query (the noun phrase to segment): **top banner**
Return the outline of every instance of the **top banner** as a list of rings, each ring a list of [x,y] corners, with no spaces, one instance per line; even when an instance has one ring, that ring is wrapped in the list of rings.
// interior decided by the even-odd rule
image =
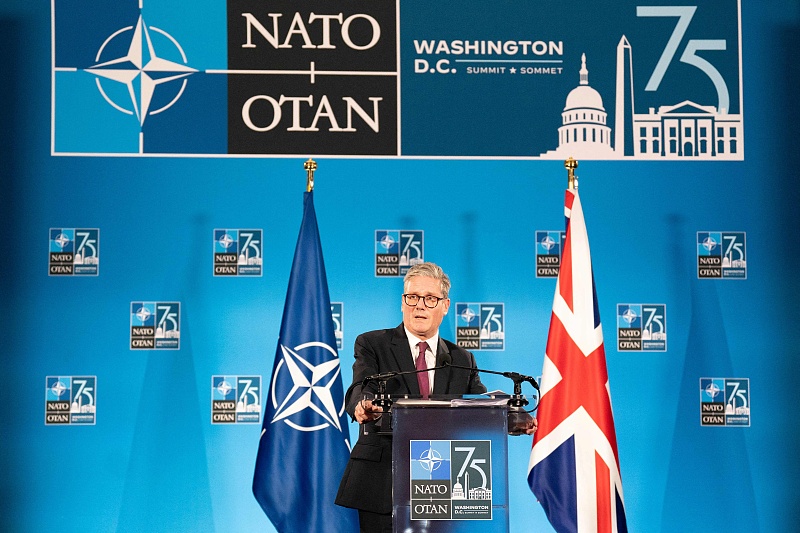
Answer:
[[[669,160],[744,160],[740,0],[710,0],[698,5],[674,5],[657,2],[587,2],[583,0],[498,1],[490,4],[412,0],[227,0],[117,0],[52,0],[52,154],[80,156],[145,156],[278,157],[315,156],[492,159]]]

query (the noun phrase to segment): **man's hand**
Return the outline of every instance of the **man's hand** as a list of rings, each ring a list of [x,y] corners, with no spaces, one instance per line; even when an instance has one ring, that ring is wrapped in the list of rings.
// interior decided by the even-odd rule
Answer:
[[[383,411],[381,407],[373,404],[372,400],[363,400],[358,402],[355,409],[355,419],[360,424],[370,421],[375,420],[381,416]]]
[[[525,433],[528,435],[533,435],[537,429],[538,427],[538,422],[536,418],[535,417],[531,417],[528,421],[527,426],[525,429]]]
[[[508,430],[510,435],[533,435],[538,427],[538,423],[537,419],[526,412],[521,410],[517,411],[509,411],[509,425]]]

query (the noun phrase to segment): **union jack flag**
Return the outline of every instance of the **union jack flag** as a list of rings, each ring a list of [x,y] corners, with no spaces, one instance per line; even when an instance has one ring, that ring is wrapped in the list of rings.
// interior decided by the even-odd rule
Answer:
[[[551,524],[558,533],[627,533],[617,445],[610,396],[601,325],[598,309],[587,234],[579,196],[576,190],[567,190],[565,201],[567,228],[554,300],[542,376],[540,404],[538,410],[538,429],[534,437],[528,471],[528,483],[542,506]]]

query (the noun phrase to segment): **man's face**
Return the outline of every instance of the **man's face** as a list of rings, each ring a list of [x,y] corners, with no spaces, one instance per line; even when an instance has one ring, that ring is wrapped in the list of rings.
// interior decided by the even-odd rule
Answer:
[[[406,293],[411,294],[416,294],[421,297],[415,306],[406,305],[401,296],[401,304],[403,315],[403,323],[410,332],[422,340],[426,340],[435,334],[448,311],[450,303],[449,299],[441,300],[435,308],[431,309],[426,307],[423,298],[430,295],[438,297],[443,297],[440,285],[436,279],[424,276],[416,276],[409,279]]]

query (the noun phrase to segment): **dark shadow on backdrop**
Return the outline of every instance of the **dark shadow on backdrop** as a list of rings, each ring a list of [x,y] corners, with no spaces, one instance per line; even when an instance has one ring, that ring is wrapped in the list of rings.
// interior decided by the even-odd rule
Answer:
[[[0,311],[7,334],[3,336],[0,360],[0,370],[3,376],[10,378],[15,373],[13,354],[20,353],[19,334],[22,326],[15,324],[17,315],[14,311],[20,299],[18,280],[24,251],[14,237],[20,235],[21,204],[18,200],[20,189],[21,169],[17,156],[20,129],[23,123],[23,106],[17,105],[21,100],[21,84],[23,64],[23,43],[26,37],[22,21],[3,17],[0,20],[0,86],[0,131],[0,225],[3,229],[5,252],[0,254]],[[0,471],[4,472],[5,482],[0,483],[0,515],[5,526],[11,530],[24,529],[24,518],[18,510],[22,508],[21,491],[15,490],[14,481],[18,472],[19,458],[13,457],[15,448],[6,444],[0,446]],[[34,392],[17,390],[19,380],[6,379],[0,394],[0,405],[11,406]],[[0,425],[0,435],[24,435],[16,428],[27,423],[16,416],[3,416]]]
[[[800,121],[800,106],[798,102],[798,87],[800,83],[800,67],[796,52],[800,47],[800,23],[782,28],[776,35],[778,41],[772,50],[782,54],[776,61],[776,68],[773,73],[777,96],[771,115],[776,121],[771,125],[776,133],[768,137],[774,142],[774,165],[760,178],[770,180],[769,189],[774,195],[769,199],[773,209],[767,209],[774,215],[774,231],[768,237],[777,251],[773,257],[779,266],[772,269],[777,275],[774,281],[774,293],[779,293],[778,308],[773,315],[779,317],[781,335],[786,341],[780,353],[770,355],[771,360],[780,361],[783,366],[782,374],[792,380],[800,374],[800,330],[797,326],[798,304],[800,300],[800,277],[797,272],[797,266],[800,259],[800,151],[797,146],[797,128]],[[786,456],[791,457],[781,478],[786,485],[787,501],[795,501],[783,510],[787,515],[786,524],[800,522],[800,462],[796,458],[796,450],[800,449],[800,424],[786,419],[785,436],[789,441],[774,445],[790,452]]]
[[[677,531],[686,526],[686,517],[703,517],[705,528],[716,531],[744,531],[755,533],[760,532],[748,452],[744,432],[750,429],[742,427],[701,427],[700,398],[700,378],[741,377],[734,373],[727,339],[723,314],[718,295],[718,280],[698,280],[695,259],[686,253],[687,248],[679,243],[692,242],[680,215],[672,215],[668,217],[669,237],[676,266],[675,274],[678,286],[689,284],[691,304],[691,316],[680,384],[674,396],[676,415],[667,474],[661,525],[661,532]]]
[[[180,350],[172,351],[149,350],[136,421],[116,533],[153,531],[186,532],[213,531],[214,523],[208,463],[209,458],[203,429],[208,422],[206,407],[209,390],[199,391],[191,328],[203,329],[204,325],[192,321],[192,309],[201,309],[204,296],[202,283],[204,262],[190,259],[179,279],[183,280],[179,289],[180,313]],[[192,234],[189,240],[193,249],[200,249],[207,239],[208,215],[198,214],[191,221]],[[185,260],[179,256],[172,258],[176,265]]]
[[[0,18],[0,48],[3,52],[0,56],[0,102],[4,103],[0,107],[0,219],[9,253],[0,254],[0,292],[3,296],[0,301],[6,319],[13,317],[11,304],[17,297],[14,280],[19,269],[20,258],[22,251],[13,252],[15,235],[19,235],[20,203],[14,200],[19,196],[18,182],[20,175],[19,163],[16,157],[20,126],[23,122],[21,114],[23,107],[17,104],[20,100],[22,57],[21,43],[25,39],[20,22],[6,18]]]

